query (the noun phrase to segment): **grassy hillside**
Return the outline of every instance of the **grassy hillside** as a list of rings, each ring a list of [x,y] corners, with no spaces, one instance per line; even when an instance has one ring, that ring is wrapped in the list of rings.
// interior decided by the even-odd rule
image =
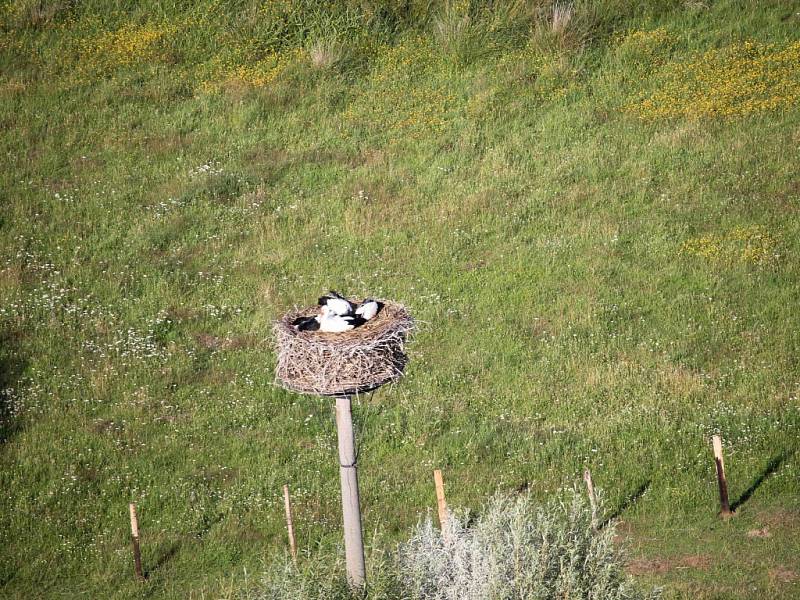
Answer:
[[[477,507],[495,490],[525,489],[541,499],[576,481],[588,466],[632,548],[632,570],[644,585],[664,585],[666,598],[792,598],[800,594],[800,367],[800,154],[800,2],[580,0],[572,5],[537,2],[343,2],[220,0],[191,3],[125,2],[14,0],[3,3],[0,54],[0,584],[0,597],[206,598],[237,595],[286,547],[280,486],[293,488],[299,540],[307,561],[334,551],[340,540],[335,432],[330,401],[289,394],[273,385],[272,320],[330,288],[354,295],[372,294],[406,302],[422,324],[402,383],[360,399],[357,405],[365,531],[389,546],[435,503],[430,469],[443,468],[450,504]],[[723,434],[736,519],[719,521],[709,436]],[[126,512],[129,500],[139,504],[147,584],[132,581]]]

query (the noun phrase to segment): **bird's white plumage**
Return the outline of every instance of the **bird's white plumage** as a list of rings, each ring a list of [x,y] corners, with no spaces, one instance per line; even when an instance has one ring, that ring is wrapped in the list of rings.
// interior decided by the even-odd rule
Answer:
[[[337,314],[331,306],[326,304],[327,305],[322,306],[320,320],[320,332],[340,333],[352,330],[354,326],[349,319]]]
[[[325,306],[329,307],[336,315],[342,316],[352,314],[352,310],[353,308],[351,303],[344,299],[338,298],[327,298]]]
[[[362,316],[365,320],[369,320],[375,317],[378,311],[379,307],[378,302],[371,300],[361,305],[355,312],[358,315]]]

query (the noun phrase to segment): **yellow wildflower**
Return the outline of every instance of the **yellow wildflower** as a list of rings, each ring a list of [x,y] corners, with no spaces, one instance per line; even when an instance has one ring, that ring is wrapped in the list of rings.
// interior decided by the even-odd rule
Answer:
[[[757,225],[751,226],[738,226],[722,234],[708,234],[687,240],[682,244],[680,249],[682,253],[704,259],[708,262],[723,265],[744,264],[761,266],[777,262],[780,257],[778,240],[764,228]]]
[[[644,120],[680,117],[692,119],[707,118],[737,118],[768,111],[795,108],[800,102],[800,42],[794,42],[783,46],[746,41],[719,49],[710,50],[686,62],[671,62],[655,73],[656,91],[627,106],[627,110]]]

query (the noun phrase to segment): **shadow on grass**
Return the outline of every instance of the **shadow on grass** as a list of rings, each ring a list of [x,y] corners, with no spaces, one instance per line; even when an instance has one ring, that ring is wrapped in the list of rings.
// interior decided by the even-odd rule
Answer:
[[[147,578],[153,573],[159,570],[176,556],[181,547],[181,542],[174,542],[164,551],[160,555],[157,561],[153,564],[152,568],[145,572],[145,578]]]
[[[18,382],[25,369],[25,362],[20,356],[17,342],[19,335],[13,331],[4,328],[0,333],[0,447],[8,442],[11,437],[21,431],[22,427],[20,419],[18,418],[15,398]]]
[[[747,502],[764,481],[778,469],[782,463],[786,461],[793,452],[788,454],[785,452],[771,458],[762,472],[756,478],[748,488],[743,492],[739,498],[730,505],[731,511],[735,511],[742,505]]]
[[[601,529],[617,519],[640,498],[642,497],[649,488],[651,484],[651,480],[645,480],[634,492],[627,496],[614,512],[609,515],[599,524],[598,529]]]

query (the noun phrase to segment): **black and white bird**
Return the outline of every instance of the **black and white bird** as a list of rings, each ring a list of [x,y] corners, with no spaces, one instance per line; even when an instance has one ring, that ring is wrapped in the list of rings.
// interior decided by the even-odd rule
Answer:
[[[335,315],[342,316],[354,315],[355,307],[352,303],[335,291],[331,290],[329,293],[323,296],[318,299],[318,305],[323,307],[328,306]]]
[[[363,301],[355,311],[355,314],[360,316],[367,320],[373,319],[383,307],[383,303],[377,301],[371,298],[368,298]]]
[[[328,305],[322,305],[321,314],[319,318],[320,325],[319,330],[323,332],[338,333],[349,331],[365,323],[366,319],[358,315],[347,315],[343,316],[338,314]]]
[[[329,293],[319,298],[320,314],[313,316],[303,316],[295,318],[292,324],[299,331],[318,331],[332,333],[339,333],[349,331],[362,325],[377,315],[383,307],[383,303],[370,298],[366,299],[357,306],[342,296],[338,292],[331,290]]]
[[[293,325],[300,331],[319,331],[321,324],[321,318],[320,314],[315,316],[311,316],[299,317],[294,320]]]

